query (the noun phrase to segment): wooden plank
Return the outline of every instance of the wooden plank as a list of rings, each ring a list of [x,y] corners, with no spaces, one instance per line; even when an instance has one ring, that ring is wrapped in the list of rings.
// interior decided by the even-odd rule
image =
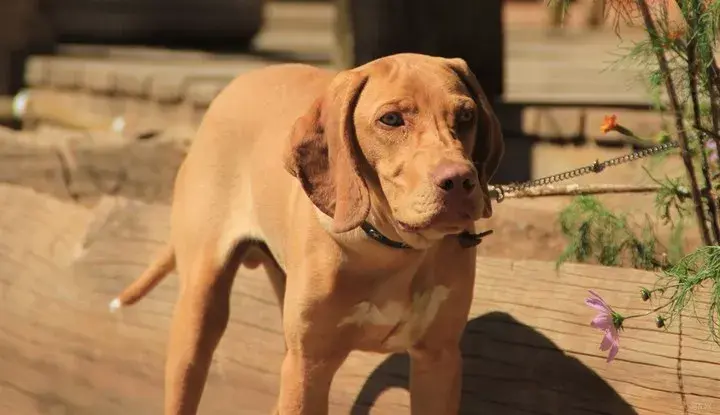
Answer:
[[[63,412],[81,415],[161,412],[162,370],[167,330],[177,287],[172,275],[139,304],[116,315],[107,314],[107,302],[139,273],[160,247],[168,234],[168,207],[106,197],[93,211],[58,201],[25,189],[4,185],[0,189],[4,209],[0,225],[4,237],[0,241],[0,373],[13,373],[0,382],[0,406],[5,414],[30,415]],[[582,303],[588,288],[596,289],[621,311],[642,311],[648,306],[639,299],[638,286],[652,284],[655,274],[632,270],[568,264],[557,271],[553,263],[480,257],[472,313],[462,345],[465,359],[462,413],[553,414],[656,414],[683,413],[683,398],[696,414],[720,404],[714,393],[720,386],[717,364],[719,350],[687,342],[685,348],[694,347],[680,385],[677,366],[679,335],[676,329],[666,331],[654,329],[652,318],[629,321],[621,339],[621,351],[616,362],[608,366],[598,347],[601,334],[588,326],[594,312]],[[269,283],[261,272],[242,271],[234,286],[230,327],[215,357],[201,412],[266,414],[275,400],[283,348],[279,315]],[[395,414],[407,413],[407,357],[354,353],[340,371],[332,388],[331,413]]]
[[[35,67],[27,73],[27,81],[36,86],[54,84],[60,87],[72,87],[78,82],[81,87],[113,94],[113,87],[96,87],[98,82],[102,85],[107,81],[92,81],[97,78],[115,78],[116,84],[126,77],[146,86],[141,94],[148,96],[155,82],[164,82],[172,85],[168,92],[160,93],[158,98],[172,100],[183,96],[181,85],[187,86],[187,79],[197,76],[206,79],[213,78],[225,83],[244,70],[284,60],[298,60],[329,66],[335,49],[333,26],[335,14],[332,4],[282,4],[270,3],[266,6],[267,24],[254,43],[260,56],[242,55],[219,56],[196,51],[173,51],[162,49],[112,47],[64,46],[60,51],[68,57],[33,57],[33,61],[46,60],[45,76],[41,76]],[[636,82],[640,68],[635,64],[606,71],[617,58],[619,40],[613,31],[579,32],[566,36],[551,36],[542,28],[517,26],[507,21],[506,38],[506,91],[503,99],[510,102],[544,101],[559,103],[608,103],[640,105],[648,103],[647,93],[641,84]],[[630,30],[622,33],[627,45],[638,38],[639,32]],[[138,94],[137,87],[120,87],[118,92]],[[29,65],[40,65],[34,61]]]
[[[103,72],[104,78],[97,77],[87,83],[87,90],[61,90],[45,87],[34,87],[29,90],[27,110],[21,117],[27,129],[39,123],[50,123],[86,130],[110,129],[122,125],[124,134],[131,137],[145,134],[149,131],[164,131],[181,126],[189,131],[196,130],[208,105],[226,85],[226,80],[200,77],[185,81],[183,100],[178,101],[174,86],[183,85],[175,79],[156,87],[154,94],[159,97],[167,87],[165,99],[152,100],[138,97],[136,92],[116,95],[96,91],[107,92],[116,85],[117,76]],[[561,143],[596,141],[613,145],[627,143],[627,139],[617,132],[601,133],[599,128],[605,115],[616,114],[620,122],[642,137],[653,138],[663,129],[673,135],[675,129],[667,123],[667,118],[653,110],[552,106],[526,106],[521,111],[521,123],[517,125],[505,125],[505,134],[512,136],[526,136],[536,140]],[[7,97],[2,114],[9,114],[11,98]],[[131,88],[149,84],[138,81]]]
[[[56,198],[80,203],[88,206],[93,205],[104,195],[111,194],[148,202],[161,202],[170,203],[174,180],[178,169],[186,153],[186,145],[171,132],[157,135],[143,141],[127,140],[116,134],[101,132],[88,133],[58,128],[44,127],[32,133],[16,133],[0,135],[0,183],[14,184],[52,195]]]
[[[227,84],[224,80],[200,77],[188,79],[183,82],[171,79],[161,85],[156,85],[153,93],[157,100],[145,99],[126,89],[126,94],[113,95],[108,93],[110,83],[116,84],[117,78],[108,73],[104,79],[97,77],[92,85],[89,81],[87,90],[61,90],[45,87],[34,87],[29,90],[27,110],[22,118],[27,129],[38,123],[52,123],[85,130],[109,129],[122,123],[126,136],[144,135],[147,131],[164,131],[182,126],[190,131],[196,130],[208,105]],[[557,106],[531,106],[521,109],[521,121],[519,125],[508,124],[504,125],[506,136],[526,136],[539,141],[562,143],[593,141],[615,145],[627,144],[627,139],[616,131],[604,135],[599,129],[605,115],[616,114],[620,122],[642,137],[653,138],[663,129],[673,135],[674,129],[667,119],[654,110]],[[149,84],[137,81],[132,88]],[[181,101],[175,91],[181,90],[184,97]],[[9,114],[9,103],[4,112]],[[10,96],[5,101],[10,103]]]

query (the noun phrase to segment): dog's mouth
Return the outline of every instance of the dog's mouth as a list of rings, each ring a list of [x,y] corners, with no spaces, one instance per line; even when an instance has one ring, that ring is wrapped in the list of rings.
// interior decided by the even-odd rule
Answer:
[[[442,214],[439,214],[429,218],[422,222],[415,224],[408,223],[400,220],[396,220],[397,228],[403,232],[408,233],[419,233],[425,231],[431,230],[443,233],[456,233],[461,231],[474,222],[473,218],[469,215],[460,215],[460,217],[455,217],[451,219]]]
[[[458,233],[470,226],[482,216],[482,210],[477,207],[483,203],[477,203],[472,200],[468,199],[466,200],[449,202],[444,200],[437,200],[432,203],[424,203],[421,209],[409,209],[405,210],[397,209],[393,209],[393,220],[396,230],[405,233],[417,234],[421,233],[446,234]]]
[[[429,228],[432,221],[428,221],[418,224],[410,224],[402,221],[396,220],[398,228],[404,232],[411,233],[415,233],[420,232]]]

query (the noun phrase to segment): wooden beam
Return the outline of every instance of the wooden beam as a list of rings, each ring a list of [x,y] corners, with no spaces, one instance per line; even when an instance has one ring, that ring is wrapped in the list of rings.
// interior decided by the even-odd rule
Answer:
[[[105,198],[92,210],[13,186],[0,185],[0,200],[5,201],[0,219],[0,294],[0,375],[0,391],[2,412],[15,415],[37,415],[49,413],[101,414],[161,413],[166,335],[177,291],[177,278],[172,274],[143,301],[114,315],[107,312],[107,303],[146,266],[167,239],[169,207],[119,198]],[[716,413],[719,405],[720,376],[717,369],[720,353],[702,341],[706,334],[703,327],[686,317],[682,336],[673,328],[667,331],[655,329],[652,317],[627,321],[617,361],[609,365],[598,347],[602,334],[588,325],[595,313],[583,301],[588,289],[595,289],[620,311],[648,309],[640,299],[639,287],[655,282],[655,273],[634,270],[569,264],[557,270],[554,263],[478,257],[474,302],[461,347],[465,356],[462,413],[544,413],[560,415],[582,413],[625,415],[640,413],[683,414],[683,395],[695,409],[688,414]],[[218,414],[267,414],[277,396],[279,369],[284,350],[280,317],[269,282],[262,272],[242,270],[234,285],[230,325],[215,357],[200,412]],[[376,414],[408,414],[407,356],[354,353],[341,369],[332,385],[331,413]],[[683,376],[678,381],[678,358]],[[493,243],[492,235],[483,243]]]

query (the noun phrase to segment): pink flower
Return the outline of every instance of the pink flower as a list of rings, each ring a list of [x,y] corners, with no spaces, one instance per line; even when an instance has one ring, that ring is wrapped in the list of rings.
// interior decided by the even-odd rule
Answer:
[[[611,362],[615,357],[619,350],[619,329],[622,328],[623,317],[612,309],[598,294],[589,289],[591,296],[584,301],[587,305],[600,312],[591,322],[591,326],[604,332],[604,335],[600,345],[600,350],[604,351],[609,350],[607,362]]]

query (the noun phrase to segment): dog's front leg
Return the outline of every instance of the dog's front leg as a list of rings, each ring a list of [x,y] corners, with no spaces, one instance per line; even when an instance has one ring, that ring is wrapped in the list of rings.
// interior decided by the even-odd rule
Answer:
[[[280,391],[277,408],[277,415],[328,415],[330,386],[334,375],[347,357],[347,353],[320,356],[307,353],[301,350],[295,350],[289,349],[283,362],[281,372]]]
[[[412,415],[458,415],[461,392],[462,358],[458,345],[451,345],[444,348],[431,349],[422,347],[412,348],[409,353],[411,358],[410,379],[411,411]]]
[[[335,374],[350,353],[349,343],[345,340],[348,336],[343,334],[338,328],[337,319],[331,317],[344,314],[333,307],[328,307],[329,300],[317,302],[307,305],[308,301],[300,296],[286,298],[283,322],[286,346],[286,353],[282,364],[280,376],[280,387],[277,408],[277,415],[328,415],[330,386]],[[306,289],[295,286],[288,286],[288,292],[300,292]],[[288,282],[300,280],[288,278]]]

